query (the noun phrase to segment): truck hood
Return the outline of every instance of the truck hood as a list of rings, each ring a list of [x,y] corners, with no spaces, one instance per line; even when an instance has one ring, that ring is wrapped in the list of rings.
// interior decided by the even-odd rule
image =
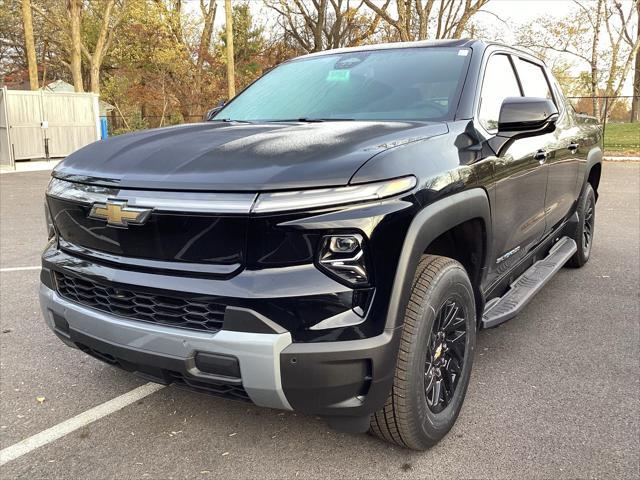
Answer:
[[[115,137],[93,143],[73,153],[55,168],[53,175],[60,178],[98,184],[132,188],[180,190],[239,191],[257,191],[346,185],[355,172],[369,159],[382,151],[415,141],[447,133],[447,124],[406,121],[384,122],[354,121],[330,122],[316,123],[268,123],[254,124],[209,122],[149,130]]]

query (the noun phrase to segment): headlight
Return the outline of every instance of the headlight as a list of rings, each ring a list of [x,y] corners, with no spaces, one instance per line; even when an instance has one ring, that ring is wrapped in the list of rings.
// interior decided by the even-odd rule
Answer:
[[[327,235],[321,240],[318,256],[318,267],[333,276],[337,277],[351,286],[362,286],[369,283],[369,276],[366,266],[363,238],[360,234],[340,234],[336,235]]]
[[[49,240],[54,237],[55,233],[55,229],[53,223],[53,222],[49,208],[47,203],[45,199],[44,207],[45,213],[45,219],[47,231],[48,239]]]
[[[416,178],[411,176],[386,181],[333,188],[323,188],[295,191],[264,193],[259,194],[251,210],[256,213],[287,211],[337,205],[368,201],[373,201],[401,194],[414,188],[416,184]]]

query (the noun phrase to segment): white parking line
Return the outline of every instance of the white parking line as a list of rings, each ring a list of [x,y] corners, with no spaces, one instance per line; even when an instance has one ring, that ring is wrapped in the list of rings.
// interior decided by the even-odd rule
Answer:
[[[35,270],[39,270],[43,267],[39,266],[29,266],[25,267],[18,267],[0,268],[0,272],[9,272],[22,271]]]
[[[40,447],[50,443],[74,431],[121,409],[163,388],[164,385],[153,383],[148,383],[80,414],[50,428],[19,442],[0,451],[0,466],[20,457]]]

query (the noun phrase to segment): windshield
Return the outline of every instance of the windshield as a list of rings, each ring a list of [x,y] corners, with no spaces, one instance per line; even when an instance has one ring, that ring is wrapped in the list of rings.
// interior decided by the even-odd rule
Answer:
[[[453,118],[471,51],[467,49],[419,47],[338,53],[300,59],[284,63],[271,71],[250,86],[214,116],[213,120],[260,121],[367,120],[448,120]]]

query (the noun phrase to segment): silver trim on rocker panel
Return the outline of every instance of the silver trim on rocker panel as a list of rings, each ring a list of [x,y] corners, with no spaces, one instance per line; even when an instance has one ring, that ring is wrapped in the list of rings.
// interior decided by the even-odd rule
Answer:
[[[51,311],[65,318],[72,329],[101,340],[115,344],[129,349],[184,359],[186,365],[190,367],[196,352],[216,353],[235,356],[239,361],[243,387],[251,399],[256,405],[272,408],[292,410],[282,388],[280,369],[280,353],[293,342],[290,333],[271,334],[236,332],[222,330],[214,334],[210,333],[183,330],[157,325],[152,325],[125,319],[75,304],[60,297],[56,292],[41,284],[39,293],[41,309],[47,324],[53,331],[54,327]],[[206,375],[191,367],[190,374],[207,379]]]

